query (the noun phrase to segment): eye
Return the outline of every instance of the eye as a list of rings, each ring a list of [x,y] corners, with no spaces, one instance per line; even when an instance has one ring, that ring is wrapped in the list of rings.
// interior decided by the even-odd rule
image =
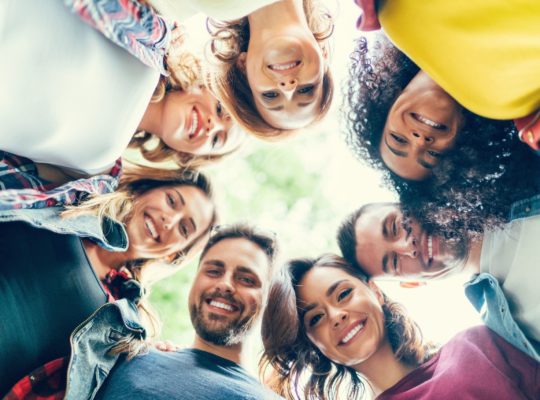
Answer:
[[[249,277],[239,277],[239,281],[243,283],[244,285],[249,286],[254,286],[255,284],[255,280]]]
[[[219,276],[220,272],[219,270],[215,269],[207,269],[206,272],[206,274],[213,277],[218,276]]]
[[[189,235],[189,230],[186,224],[184,223],[180,223],[179,227],[180,233],[183,237],[187,239]]]
[[[221,103],[221,102],[218,101],[216,104],[216,114],[220,117],[222,117],[223,113],[223,107]]]
[[[267,92],[263,92],[262,95],[264,98],[269,99],[273,99],[278,97],[279,95],[280,94],[274,91],[269,91]]]
[[[348,288],[340,292],[337,298],[338,301],[342,301],[344,299],[349,296],[349,295],[352,291],[352,288]]]
[[[301,88],[297,90],[297,93],[302,94],[307,94],[312,93],[315,87],[314,85],[310,85]]]
[[[393,254],[392,263],[395,275],[396,274],[397,274],[398,255],[395,253]]]
[[[443,155],[439,153],[431,150],[430,150],[426,152],[428,153],[428,154],[435,158],[439,158]]]
[[[401,144],[406,144],[407,142],[407,140],[403,138],[392,133],[390,133],[391,137],[397,142]]]
[[[314,326],[319,322],[322,317],[322,314],[317,314],[310,318],[308,323],[309,327],[313,327]]]
[[[394,236],[397,236],[398,231],[397,222],[396,224],[396,219],[394,218],[392,225],[392,232]]]
[[[211,146],[213,150],[214,149],[217,147],[222,147],[217,145],[220,143],[220,136],[221,135],[217,134],[212,138]]]
[[[174,196],[169,193],[167,193],[167,202],[173,209],[176,203],[176,199],[175,201]]]

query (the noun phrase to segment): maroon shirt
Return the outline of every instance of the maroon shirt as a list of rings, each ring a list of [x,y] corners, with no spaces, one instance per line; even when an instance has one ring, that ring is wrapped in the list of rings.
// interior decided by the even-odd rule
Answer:
[[[510,399],[514,400],[527,399],[540,399],[540,364],[513,346],[483,325],[466,330],[457,335],[444,346],[440,350],[434,357],[413,371],[392,387],[381,394],[376,400],[424,400],[428,399],[445,400],[479,400]]]

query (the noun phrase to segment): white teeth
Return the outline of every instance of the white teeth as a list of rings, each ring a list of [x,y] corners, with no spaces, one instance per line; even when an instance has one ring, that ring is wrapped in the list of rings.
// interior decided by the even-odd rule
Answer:
[[[297,62],[293,62],[288,64],[275,65],[271,65],[270,67],[272,70],[276,70],[280,71],[290,69],[296,66],[297,64]]]
[[[156,228],[153,222],[150,218],[145,216],[144,220],[146,226],[154,239],[157,239],[158,237],[157,229]]]
[[[420,115],[416,115],[418,120],[427,125],[435,128],[442,129],[443,127],[442,125],[435,122],[424,117]]]
[[[210,303],[212,306],[223,309],[229,311],[234,311],[234,310],[231,306],[224,303],[213,300]]]
[[[345,344],[349,341],[364,327],[364,323],[359,323],[356,327],[351,330],[342,340],[342,343]]]
[[[428,245],[428,254],[430,261],[433,257],[433,239],[431,235],[430,236],[429,234],[427,243]]]
[[[194,109],[192,112],[192,123],[189,135],[193,135],[197,130],[199,124],[198,123],[198,114]]]

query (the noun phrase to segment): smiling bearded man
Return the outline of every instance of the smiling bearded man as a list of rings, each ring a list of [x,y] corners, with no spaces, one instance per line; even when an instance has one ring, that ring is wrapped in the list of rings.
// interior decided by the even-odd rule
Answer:
[[[277,395],[265,388],[240,365],[246,352],[244,344],[246,334],[250,332],[264,307],[271,278],[275,249],[274,238],[247,226],[237,225],[220,229],[212,235],[201,256],[199,267],[189,294],[189,306],[191,319],[196,333],[192,347],[172,352],[161,352],[151,348],[148,354],[135,357],[130,361],[123,360],[114,367],[97,396],[98,399],[131,400],[156,399],[160,400],[179,399],[195,400],[204,399],[252,400],[265,399],[280,399]]]

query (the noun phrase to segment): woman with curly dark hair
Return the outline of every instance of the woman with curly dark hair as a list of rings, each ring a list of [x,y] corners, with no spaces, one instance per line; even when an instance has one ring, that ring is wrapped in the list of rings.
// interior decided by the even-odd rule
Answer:
[[[338,256],[328,254],[315,259],[290,260],[281,279],[275,282],[270,291],[268,305],[263,317],[263,338],[265,349],[261,368],[273,367],[273,389],[288,398],[323,399],[337,399],[345,391],[348,399],[360,398],[368,386],[379,399],[439,399],[472,398],[479,399],[502,398],[536,398],[540,392],[540,385],[534,380],[540,364],[519,351],[484,326],[472,328],[460,333],[437,351],[423,339],[420,329],[408,316],[400,305],[389,300],[373,282],[367,281],[359,272]],[[472,364],[475,368],[463,368]]]
[[[512,122],[491,120],[475,115],[462,107],[404,54],[397,49],[384,36],[380,35],[371,40],[360,38],[351,59],[345,109],[347,125],[346,141],[356,156],[373,167],[385,171],[385,181],[397,191],[405,208],[418,218],[447,231],[458,229],[480,233],[487,227],[499,225],[506,222],[511,203],[539,193],[540,183],[534,174],[524,172],[537,170],[540,164],[537,156],[520,142]]]

